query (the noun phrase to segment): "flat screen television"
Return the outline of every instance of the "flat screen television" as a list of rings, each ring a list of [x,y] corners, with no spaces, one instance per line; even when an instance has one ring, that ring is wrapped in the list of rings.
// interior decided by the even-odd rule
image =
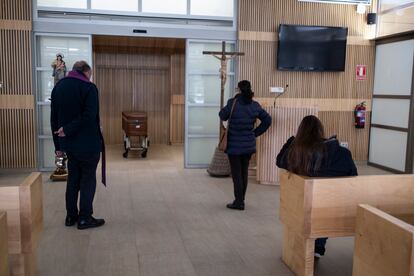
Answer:
[[[307,26],[306,26],[281,24],[279,27],[277,62],[277,67],[279,70],[300,71],[345,71],[346,43],[348,29],[344,27]]]

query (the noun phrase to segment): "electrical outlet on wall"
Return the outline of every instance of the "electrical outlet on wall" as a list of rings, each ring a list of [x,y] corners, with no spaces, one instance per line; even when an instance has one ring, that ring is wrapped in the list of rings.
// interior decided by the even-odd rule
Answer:
[[[285,89],[282,87],[270,87],[270,93],[283,93]]]
[[[340,142],[340,146],[344,147],[345,148],[349,149],[349,145],[348,142],[344,141],[345,142]]]

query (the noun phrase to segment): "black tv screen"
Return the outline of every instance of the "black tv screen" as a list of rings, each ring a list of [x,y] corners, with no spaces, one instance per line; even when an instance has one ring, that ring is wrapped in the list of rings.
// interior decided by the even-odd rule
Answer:
[[[343,27],[306,26],[290,25],[281,24],[279,27],[278,52],[277,57],[277,67],[279,70],[302,71],[345,71],[346,43],[348,29]]]

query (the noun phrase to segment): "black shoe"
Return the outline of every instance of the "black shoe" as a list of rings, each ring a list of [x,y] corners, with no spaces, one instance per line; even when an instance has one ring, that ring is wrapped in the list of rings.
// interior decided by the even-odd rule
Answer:
[[[81,230],[91,228],[99,227],[105,224],[105,220],[103,219],[96,219],[91,216],[89,217],[84,219],[80,219],[78,223],[77,228]]]
[[[230,209],[240,210],[244,210],[245,209],[244,204],[239,204],[232,202],[234,203],[227,204],[226,207]]]
[[[78,219],[77,215],[76,217],[67,215],[65,221],[65,226],[69,226],[68,227],[75,225],[78,220]]]

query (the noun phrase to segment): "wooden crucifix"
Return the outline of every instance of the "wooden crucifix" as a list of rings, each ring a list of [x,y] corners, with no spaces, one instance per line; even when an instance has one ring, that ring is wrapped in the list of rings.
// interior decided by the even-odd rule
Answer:
[[[227,79],[227,64],[228,60],[230,60],[238,56],[244,56],[244,52],[226,52],[226,44],[224,40],[222,43],[222,50],[221,52],[217,51],[203,51],[203,54],[207,55],[211,55],[219,60],[220,60],[221,64],[219,72],[220,72],[221,86],[220,105],[220,109],[222,109],[224,105],[224,94],[225,86]],[[220,126],[222,122],[220,120]],[[221,129],[220,127],[220,131],[221,133]]]

